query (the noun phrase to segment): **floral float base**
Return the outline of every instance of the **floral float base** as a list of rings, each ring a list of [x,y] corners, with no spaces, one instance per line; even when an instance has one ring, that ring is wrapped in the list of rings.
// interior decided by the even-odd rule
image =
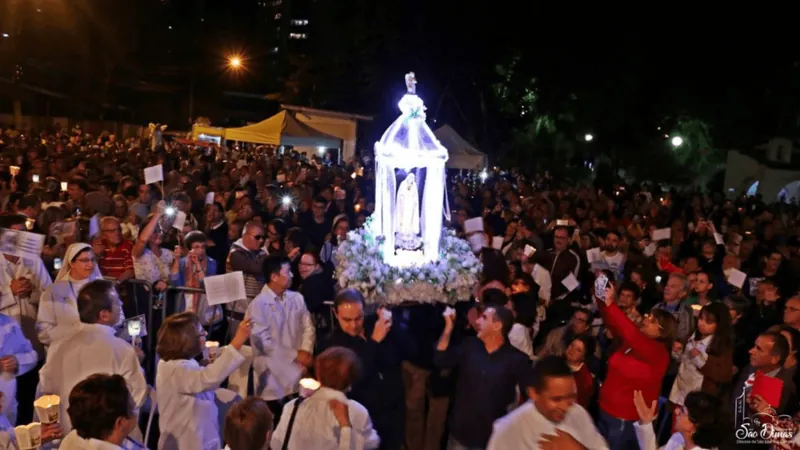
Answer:
[[[414,260],[414,255],[400,256],[390,255],[390,261],[384,260],[382,249],[383,238],[377,234],[371,225],[373,221],[369,220],[364,227],[349,232],[346,240],[339,245],[336,256],[337,260],[336,277],[341,288],[352,288],[362,292],[368,304],[395,305],[407,302],[452,304],[469,299],[476,284],[481,270],[481,263],[472,252],[468,243],[456,237],[452,230],[442,230],[438,260],[423,262]]]

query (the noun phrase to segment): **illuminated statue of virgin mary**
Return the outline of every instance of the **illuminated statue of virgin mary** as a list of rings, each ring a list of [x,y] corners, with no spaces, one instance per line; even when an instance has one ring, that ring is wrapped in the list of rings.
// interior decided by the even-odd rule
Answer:
[[[419,236],[420,231],[419,210],[419,195],[416,180],[414,173],[409,173],[403,182],[401,182],[396,196],[395,228],[396,236],[396,243],[398,247],[408,250],[412,250],[418,248],[420,243]]]
[[[394,121],[375,145],[376,183],[376,200],[372,223],[377,235],[383,237],[383,257],[387,264],[397,267],[438,260],[443,218],[449,218],[449,209],[446,205],[445,188],[445,164],[448,158],[448,150],[442,146],[426,123],[425,106],[423,101],[416,93],[416,76],[411,72],[405,75],[406,93],[398,104],[402,114]]]

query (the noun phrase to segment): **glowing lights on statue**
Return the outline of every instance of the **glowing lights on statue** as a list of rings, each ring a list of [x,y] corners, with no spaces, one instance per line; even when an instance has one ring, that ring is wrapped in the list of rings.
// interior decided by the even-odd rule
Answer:
[[[671,145],[672,143],[673,147],[678,147],[682,145],[683,143],[684,142],[682,137],[678,136],[674,136],[671,140]]]

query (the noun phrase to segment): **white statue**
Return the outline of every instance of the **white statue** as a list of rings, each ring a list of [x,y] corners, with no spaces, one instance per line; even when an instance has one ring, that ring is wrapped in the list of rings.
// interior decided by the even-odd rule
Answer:
[[[416,249],[419,245],[420,222],[419,217],[420,213],[419,208],[419,194],[414,173],[409,173],[399,187],[396,198],[395,219],[396,244],[400,247],[409,250]]]

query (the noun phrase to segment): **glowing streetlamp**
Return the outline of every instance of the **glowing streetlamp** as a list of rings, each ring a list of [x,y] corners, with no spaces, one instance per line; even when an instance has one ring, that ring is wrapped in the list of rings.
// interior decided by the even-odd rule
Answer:
[[[593,139],[593,135],[589,133],[585,134],[584,138],[586,142],[591,142]]]
[[[242,60],[240,56],[233,56],[229,58],[228,63],[229,67],[234,70],[239,70],[242,66]]]
[[[674,136],[671,140],[671,145],[672,143],[673,147],[678,147],[682,145],[683,143],[683,138],[679,136]]]

